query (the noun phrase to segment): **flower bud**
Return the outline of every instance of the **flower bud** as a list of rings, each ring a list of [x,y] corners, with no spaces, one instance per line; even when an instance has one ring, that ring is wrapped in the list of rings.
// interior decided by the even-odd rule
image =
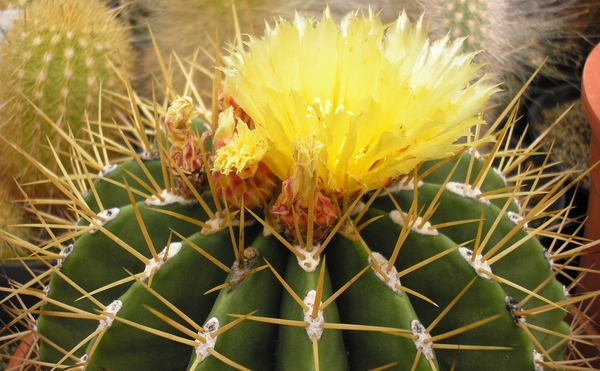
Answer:
[[[284,180],[282,187],[282,192],[277,199],[270,211],[275,220],[282,228],[287,239],[294,244],[300,245],[300,239],[305,243],[311,243],[307,240],[309,228],[309,207],[304,205],[302,197],[297,196],[298,192],[294,188],[294,177]],[[339,216],[340,211],[336,202],[331,198],[326,196],[318,186],[314,191],[314,198],[313,223],[312,222],[313,233],[312,244],[315,245],[323,241],[335,225]],[[298,237],[296,228],[301,235],[301,239]]]

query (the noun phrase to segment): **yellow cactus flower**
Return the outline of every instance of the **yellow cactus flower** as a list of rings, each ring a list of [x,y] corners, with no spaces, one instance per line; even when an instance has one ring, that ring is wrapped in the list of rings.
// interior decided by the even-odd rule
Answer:
[[[238,210],[244,207],[255,210],[262,209],[270,200],[278,184],[278,180],[265,164],[261,161],[268,149],[268,145],[261,129],[252,129],[239,115],[245,116],[242,111],[229,105],[219,116],[218,127],[214,135],[214,145],[216,152],[212,172],[212,176],[217,187],[217,191],[220,198],[231,209]]]
[[[320,22],[297,14],[292,23],[280,19],[273,28],[268,26],[264,38],[251,37],[244,48],[234,48],[223,69],[226,77],[226,92],[250,118],[269,147],[262,159],[281,181],[297,173],[297,140],[306,141],[311,135],[315,143],[322,143],[318,173],[325,194],[353,195],[385,185],[391,179],[409,172],[421,161],[448,156],[463,148],[464,144],[456,144],[458,139],[471,136],[471,128],[482,123],[479,114],[498,87],[486,83],[488,76],[476,79],[480,66],[472,63],[473,54],[461,54],[462,39],[452,41],[446,38],[430,44],[422,18],[413,27],[404,12],[390,27],[383,26],[378,15],[372,12],[362,17],[355,12],[346,15],[338,25],[327,8]],[[238,160],[224,157],[248,156],[228,151],[217,153],[216,163],[233,163]]]
[[[164,118],[163,126],[167,132],[172,143],[177,146],[181,146],[185,142],[186,132],[190,130],[191,124],[191,120],[200,114],[194,105],[192,99],[187,96],[178,96],[169,107]]]
[[[245,122],[240,120],[235,121],[233,114],[233,110],[231,107],[220,115],[218,129],[215,134],[216,148],[216,158],[214,164],[213,171],[217,171],[226,175],[233,171],[243,179],[253,176],[258,168],[258,164],[268,150],[268,145],[260,129],[254,130],[250,130]]]
[[[323,166],[319,166],[322,161],[321,155],[323,152],[324,144],[317,141],[312,135],[305,140],[299,139],[293,142],[293,157],[295,165],[295,171],[292,178],[293,198],[300,200],[300,204],[306,208],[308,205],[309,196],[314,187],[313,185],[314,177],[318,175],[318,170]]]
[[[170,156],[174,163],[171,167],[171,171],[175,179],[176,189],[180,194],[186,198],[191,199],[195,198],[194,193],[189,189],[187,184],[181,177],[180,170],[193,187],[198,193],[202,193],[205,187],[205,171],[202,156],[202,150],[207,138],[210,133],[206,132],[199,137],[195,135],[191,128],[192,124],[191,120],[199,114],[190,97],[184,96],[179,96],[173,102],[168,109],[161,123],[171,143]]]

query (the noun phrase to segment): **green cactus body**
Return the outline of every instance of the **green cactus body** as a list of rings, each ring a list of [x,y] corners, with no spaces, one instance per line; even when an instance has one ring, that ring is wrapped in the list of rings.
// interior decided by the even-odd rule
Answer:
[[[138,202],[147,198],[149,194],[148,189],[152,190],[155,186],[162,190],[165,186],[164,182],[153,184],[152,181],[160,181],[162,177],[159,175],[162,170],[162,166],[160,160],[150,158],[144,161],[139,157],[136,159],[130,159],[119,165],[108,165],[99,175],[99,180],[94,183],[94,192],[89,192],[84,199],[91,212],[97,213],[104,209],[123,206],[130,203],[129,193],[123,182],[126,181],[130,186],[133,198]],[[102,208],[98,204],[98,200],[96,194],[101,195]],[[80,223],[87,223],[87,220],[81,219]]]
[[[395,328],[398,332],[348,331],[346,338],[352,368],[361,369],[371,369],[385,365],[396,365],[393,369],[404,370],[428,370],[439,369],[436,358],[431,357],[431,364],[425,356],[432,349],[418,347],[412,338],[413,332],[412,327],[421,325],[419,317],[415,312],[406,293],[397,287],[391,287],[390,282],[395,282],[392,278],[386,284],[373,269],[369,269],[347,290],[339,298],[339,308],[345,308],[340,314],[345,323],[376,326],[384,328]],[[332,262],[332,274],[340,287],[372,262],[369,255],[363,244],[340,237],[333,244],[328,255]],[[379,305],[379,303],[394,303],[389,305]]]
[[[430,50],[422,22],[412,28],[404,14],[387,31],[373,12],[362,18],[350,13],[338,27],[327,10],[319,25],[299,15],[293,25],[282,20],[263,38],[247,42],[252,54],[237,50],[225,70],[227,85],[224,90],[212,131],[198,132],[191,125],[198,113],[190,97],[177,97],[157,124],[169,140],[155,144],[161,160],[141,161],[137,155],[98,178],[87,198],[90,211],[82,211],[72,250],[52,277],[38,323],[41,361],[59,366],[72,365],[90,370],[402,370],[561,370],[568,341],[575,338],[564,320],[568,300],[543,247],[525,223],[537,217],[521,211],[515,197],[520,185],[510,185],[490,167],[495,151],[484,162],[455,141],[483,122],[477,118],[495,88],[474,79],[469,55],[446,56],[457,52],[459,44],[433,43]],[[341,103],[308,94],[314,88],[321,94],[347,95]],[[332,72],[331,82],[314,80],[314,70]],[[374,68],[382,68],[382,72],[371,77]],[[306,82],[293,80],[304,73]],[[473,149],[486,141],[474,140]],[[375,89],[364,94],[363,85]],[[383,59],[372,58],[385,50]]]
[[[275,368],[283,370],[304,369],[313,369],[318,368],[336,370],[345,370],[348,366],[346,358],[346,352],[340,331],[324,328],[321,334],[311,326],[306,328],[287,326],[280,326],[277,341],[276,357]],[[319,264],[313,272],[306,272],[299,264],[295,256],[290,255],[285,272],[285,278],[296,295],[306,303],[311,303],[307,310],[302,308],[294,301],[290,295],[284,294],[281,303],[280,315],[282,319],[287,319],[299,321],[305,320],[307,313],[311,311],[315,305],[316,296],[311,295],[317,291],[320,271],[323,264]],[[319,308],[317,317],[306,323],[318,323],[321,319],[326,323],[338,323],[340,318],[335,304],[331,304],[323,310]],[[332,288],[329,275],[325,269],[323,277],[321,303],[331,296]],[[317,337],[318,351],[313,352],[313,344]],[[317,325],[317,329],[323,328]]]
[[[176,255],[165,262],[163,267],[154,274],[151,286],[160,296],[196,322],[202,321],[207,315],[216,298],[216,293],[204,296],[204,292],[223,282],[227,273],[198,253],[191,245],[201,246],[205,252],[220,260],[233,260],[233,249],[222,249],[223,234],[228,239],[228,230],[213,235],[205,236],[199,234],[190,237],[189,242],[183,245]],[[89,369],[94,370],[111,369],[118,370],[148,369],[181,370],[186,368],[190,354],[189,347],[139,329],[132,329],[129,324],[118,319],[105,332],[100,334],[97,343],[91,343],[88,349],[93,349],[93,356],[89,358]],[[173,331],[173,327],[144,308],[148,307],[172,318],[177,318],[177,315],[140,283],[135,283],[118,299],[124,304],[118,313],[120,318],[138,323],[147,327],[183,336],[180,332]],[[173,282],[174,275],[179,277],[178,282],[185,282],[187,289],[182,291],[178,283]],[[201,290],[203,294],[191,297],[186,293],[191,290]]]
[[[458,196],[451,192],[444,192],[440,198],[440,206],[429,221],[438,224],[455,221],[457,214],[468,220],[480,218],[482,205],[486,210],[484,216],[483,236],[487,235],[491,227],[497,219],[501,218],[500,222],[495,227],[487,245],[479,254],[485,254],[490,248],[494,248],[507,236],[514,234],[497,253],[516,245],[522,243],[520,247],[496,262],[493,266],[493,272],[513,284],[520,286],[547,298],[551,303],[564,300],[564,291],[562,285],[556,280],[545,282],[553,273],[543,248],[537,239],[527,238],[525,231],[515,231],[519,226],[507,215],[502,215],[500,210],[479,200]],[[464,244],[472,249],[475,242],[468,238],[477,236],[478,223],[473,224],[446,228],[442,230],[458,244]],[[543,326],[551,326],[561,320],[565,312],[558,308],[535,317],[530,320],[545,322]],[[424,185],[419,190],[419,197],[425,203],[439,193],[439,187]],[[519,301],[526,297],[527,293],[513,286],[504,285],[504,289],[508,295]],[[514,270],[515,261],[528,261],[529,267],[536,275],[520,270]],[[397,194],[396,200],[405,207],[412,203],[411,190],[408,195],[408,199],[399,200],[408,194]],[[529,305],[535,307],[543,305],[538,299],[532,297]]]
[[[417,319],[426,329],[463,290],[467,290],[435,327],[431,335],[443,334],[479,321],[487,322],[443,341],[448,344],[464,345],[466,350],[431,348],[432,365],[421,355],[416,369],[444,369],[471,370],[484,362],[490,369],[534,369],[533,351],[535,345],[506,308],[506,296],[522,301],[528,294],[478,274],[456,248],[476,239],[478,222],[472,222],[475,232],[461,225],[454,234],[442,227],[435,236],[411,231],[401,247],[395,265],[400,272],[436,256],[431,262],[401,278],[402,286],[427,297],[427,301],[403,291],[393,292],[370,268],[328,307],[325,322],[339,325],[323,331],[324,346],[318,353],[322,369],[369,369],[389,364],[395,369],[411,369],[418,350],[409,334],[412,321]],[[145,206],[143,201],[136,203],[154,246],[165,246],[173,231],[187,237],[180,251],[153,275],[150,288],[188,316],[200,327],[212,318],[218,318],[221,327],[241,316],[253,315],[216,337],[215,350],[237,364],[253,369],[265,369],[275,364],[277,369],[314,368],[312,345],[305,328],[259,322],[258,318],[276,318],[303,321],[302,309],[282,287],[272,271],[264,268],[237,284],[207,296],[203,292],[226,281],[226,274],[189,245],[194,244],[229,267],[235,259],[231,235],[226,229],[208,236],[196,231],[201,227],[183,222]],[[53,311],[69,312],[55,303],[74,305],[90,313],[103,309],[86,300],[75,301],[82,295],[73,284],[88,292],[145,270],[144,265],[109,236],[114,234],[149,258],[148,247],[141,234],[131,205],[121,205],[119,214],[95,233],[81,235],[51,282],[47,305],[38,322],[38,329],[48,340],[64,349],[70,349],[98,329],[98,321],[53,316]],[[229,368],[219,358],[209,355],[201,362],[196,362],[197,354],[193,346],[133,328],[129,321],[185,338],[188,334],[176,331],[147,308],[153,309],[176,321],[184,321],[150,292],[146,284],[131,281],[94,295],[105,306],[118,299],[123,303],[117,319],[98,336],[98,340],[74,353],[80,357],[89,350],[88,369],[133,370],[141,364],[167,370],[185,369],[188,364],[195,370]],[[371,263],[368,255],[377,252],[390,259],[402,228],[393,214],[400,214],[386,194],[377,198],[362,219],[379,218],[360,231],[364,243],[337,236],[325,250],[327,279],[333,283],[325,285],[322,302]],[[542,289],[537,287],[552,274],[543,249],[535,238],[530,240],[492,266],[493,272],[512,282],[517,282],[553,302],[565,300],[562,285],[552,278]],[[301,298],[317,287],[321,264],[311,274],[304,271],[296,258],[272,235],[266,237],[261,234],[247,246],[256,248],[260,257],[256,267],[269,263]],[[441,214],[439,223],[471,218],[479,220],[482,207],[494,210],[484,219],[491,224],[501,210],[492,205],[445,192],[440,199],[440,206],[430,220]],[[565,312],[557,308],[526,320],[551,331],[559,327]],[[191,205],[170,204],[160,207],[197,220],[208,220],[208,215],[195,203]],[[518,228],[517,236],[507,246],[517,243],[526,233],[505,215],[496,231],[502,237]],[[416,189],[421,203],[431,202],[439,190],[438,185],[426,183]],[[403,209],[410,210],[414,188],[391,192]],[[42,345],[42,359],[58,363],[63,355],[46,345]],[[375,327],[383,330],[345,330],[342,340],[340,323]],[[559,339],[533,330],[541,343],[552,345]],[[545,301],[529,299],[524,309],[547,305]],[[562,346],[554,355],[558,361],[565,350]],[[504,260],[512,267],[502,269],[499,263]],[[248,238],[256,227],[246,227]],[[130,162],[118,167],[132,167]],[[112,192],[103,195],[110,200]],[[475,162],[464,161],[465,167]]]
[[[206,218],[204,211],[198,204],[183,204],[176,202],[158,206],[147,206],[143,200],[137,204],[109,209],[102,214],[106,217],[107,212],[114,214],[114,219],[107,220],[105,225],[96,229],[97,220],[72,246],[68,247],[70,264],[63,264],[49,286],[50,293],[57,292],[59,303],[70,303],[79,309],[93,313],[98,306],[97,302],[86,299],[78,300],[87,292],[92,292],[106,285],[129,277],[129,272],[138,272],[145,267],[143,260],[151,257],[150,247],[142,236],[141,219],[154,248],[162,249],[169,240],[176,241],[177,237],[171,238],[171,230],[188,236],[198,229],[198,224],[159,212],[170,212],[201,220]],[[88,321],[77,320],[74,324],[70,324],[71,320],[59,317],[41,317],[39,324],[40,331],[47,332],[50,341],[54,341],[54,335],[65,329],[70,330],[69,342],[63,345],[64,349],[72,348],[92,332],[97,327]],[[99,293],[94,297],[101,303],[106,305],[125,292],[129,285],[121,285]],[[40,351],[43,356],[47,352],[56,356],[48,356],[53,359],[58,356],[53,348],[42,346]],[[61,305],[50,302],[45,310],[52,311],[61,309]],[[123,248],[123,244],[132,248],[135,254]],[[136,216],[136,211],[141,216],[139,221]]]
[[[453,350],[436,349],[435,353],[443,369],[451,369],[453,362],[460,369],[475,369],[484,362],[488,370],[512,368],[518,369],[521,365],[531,363],[533,348],[531,342],[524,332],[515,325],[514,320],[506,308],[505,300],[506,294],[498,283],[479,276],[459,252],[456,243],[443,234],[433,235],[424,233],[418,229],[409,233],[399,253],[396,265],[399,272],[440,254],[446,254],[431,263],[402,277],[400,282],[435,302],[437,306],[414,296],[410,298],[412,304],[424,326],[429,326],[457,297],[461,297],[448,313],[432,330],[432,336],[443,334],[469,324],[499,316],[496,320],[444,341],[453,344],[493,345],[509,349],[492,351],[478,350],[464,351],[458,354]],[[396,241],[396,237],[403,228],[394,221],[386,217],[382,219],[380,228],[397,231],[384,236],[375,228],[368,226],[364,231],[365,241],[369,244],[377,243],[383,253],[390,256]],[[371,217],[386,214],[380,211],[370,210],[365,217]],[[442,282],[447,282],[441,290],[439,286]],[[495,334],[494,339],[490,342],[490,334]],[[460,293],[467,288],[465,294]]]
[[[282,288],[276,277],[268,269],[250,275],[240,283],[235,283],[235,289],[222,289],[210,313],[206,318],[208,322],[212,318],[218,319],[221,328],[237,319],[231,314],[246,315],[253,313],[265,317],[278,317]],[[214,350],[238,364],[244,364],[249,368],[258,370],[271,368],[274,361],[274,354],[277,336],[277,326],[272,324],[250,321],[244,321],[219,335]],[[265,236],[260,234],[251,245],[264,260],[268,262],[275,271],[282,272],[285,267],[287,250],[273,235]],[[196,348],[193,352],[188,369],[196,371],[207,370],[215,370],[223,367],[223,363],[215,357],[207,357],[203,359],[200,355],[201,349]],[[256,268],[260,265],[256,260],[250,268]],[[253,294],[258,287],[262,295]],[[231,275],[228,283],[232,284]],[[239,339],[248,339],[240,342]]]

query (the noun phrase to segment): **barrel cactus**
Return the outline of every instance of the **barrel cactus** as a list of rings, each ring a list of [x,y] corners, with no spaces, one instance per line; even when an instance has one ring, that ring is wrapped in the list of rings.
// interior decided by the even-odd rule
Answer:
[[[140,141],[146,151],[137,154],[130,145],[131,158],[105,167],[97,176],[84,172],[71,178],[71,196],[80,220],[69,233],[33,250],[37,254],[59,258],[45,292],[30,291],[44,300],[29,312],[40,314],[33,332],[39,337],[39,364],[93,370],[281,370],[555,370],[585,366],[585,360],[566,360],[580,335],[566,323],[567,308],[583,299],[571,298],[558,278],[567,268],[552,259],[570,257],[544,248],[537,238],[548,224],[565,216],[546,212],[548,205],[561,194],[561,179],[538,192],[521,189],[531,173],[521,174],[513,185],[491,166],[501,164],[506,174],[519,167],[520,160],[501,153],[502,129],[497,136],[485,135],[481,113],[497,87],[478,75],[480,67],[472,62],[474,54],[461,54],[461,39],[430,42],[422,19],[413,25],[403,13],[392,25],[384,26],[376,13],[350,13],[337,24],[327,9],[320,21],[297,15],[292,23],[279,19],[263,36],[231,49],[220,70],[225,78],[221,89],[217,79],[211,119],[199,114],[192,98],[178,96],[160,117],[156,103],[154,145]],[[541,201],[525,209],[529,200],[540,193]],[[76,190],[83,182],[90,185],[86,195]],[[490,154],[481,156],[475,149],[485,146]],[[78,169],[91,165],[88,157]],[[527,225],[542,220],[539,228]]]

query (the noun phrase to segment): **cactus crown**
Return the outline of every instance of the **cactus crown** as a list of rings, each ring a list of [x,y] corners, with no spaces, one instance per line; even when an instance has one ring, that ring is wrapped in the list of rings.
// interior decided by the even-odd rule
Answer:
[[[260,39],[251,38],[245,49],[234,47],[221,70],[225,77],[224,89],[213,98],[213,115],[186,96],[174,98],[169,108],[137,101],[131,116],[139,137],[113,149],[132,156],[113,167],[99,156],[95,160],[74,143],[80,166],[59,180],[67,185],[80,222],[62,226],[70,231],[38,247],[17,239],[10,242],[25,246],[42,259],[59,259],[49,283],[36,279],[47,291],[15,288],[14,294],[41,297],[44,303],[22,315],[41,314],[33,331],[39,338],[41,364],[82,366],[89,370],[159,369],[164,370],[276,369],[311,370],[384,369],[413,370],[555,370],[589,366],[573,345],[583,341],[576,327],[565,322],[566,307],[574,315],[585,296],[569,296],[557,278],[565,273],[571,260],[588,247],[582,242],[559,232],[568,219],[568,210],[547,213],[548,206],[565,192],[566,174],[559,174],[547,187],[535,183],[525,192],[523,183],[537,175],[523,165],[537,148],[507,149],[503,146],[515,119],[497,133],[495,144],[482,130],[479,114],[496,88],[475,77],[478,67],[471,63],[472,55],[460,55],[460,42],[441,41],[429,44],[421,20],[413,27],[404,14],[386,32],[374,12],[362,17],[352,12],[337,25],[326,10],[320,22],[298,16],[292,24],[281,20]],[[559,226],[550,249],[545,250],[537,238],[555,220]],[[563,240],[582,245],[573,252],[563,251]],[[152,146],[148,140],[149,126],[157,138]],[[489,154],[480,156],[475,149],[486,145]],[[84,170],[94,167],[104,169],[96,176]],[[144,151],[138,154],[130,143],[138,143]],[[491,169],[495,161],[503,171]],[[466,143],[455,142],[466,135]]]

